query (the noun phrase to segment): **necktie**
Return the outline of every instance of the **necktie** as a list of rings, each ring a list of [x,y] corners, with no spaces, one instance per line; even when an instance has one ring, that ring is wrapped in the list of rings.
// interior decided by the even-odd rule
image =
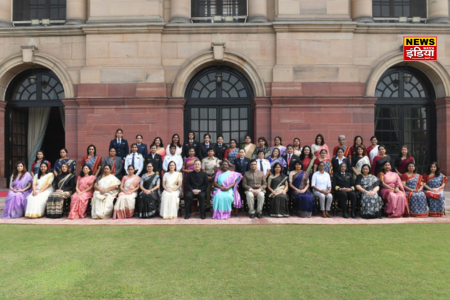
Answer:
[[[192,141],[190,141],[190,147],[192,147]]]
[[[134,166],[135,154],[133,154],[132,159],[132,164],[134,168]]]
[[[222,144],[219,144],[219,147],[222,147]]]
[[[288,166],[290,164],[291,156],[289,153],[288,158]]]
[[[263,171],[264,171],[263,168],[262,160],[260,160],[260,170]]]
[[[209,144],[207,144],[206,147],[206,149],[209,149]]]

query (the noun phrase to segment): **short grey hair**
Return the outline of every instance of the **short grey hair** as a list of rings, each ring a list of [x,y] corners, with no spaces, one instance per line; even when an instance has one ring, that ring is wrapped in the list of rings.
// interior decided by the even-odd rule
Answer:
[[[338,141],[342,139],[344,139],[345,141],[345,138],[346,140],[345,135],[339,135],[338,140]]]

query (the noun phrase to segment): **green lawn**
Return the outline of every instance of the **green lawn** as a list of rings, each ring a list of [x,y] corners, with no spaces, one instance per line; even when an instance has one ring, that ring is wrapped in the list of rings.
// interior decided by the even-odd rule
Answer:
[[[338,226],[297,225],[267,226],[34,226],[0,225],[0,255],[1,259],[0,282],[0,299],[245,299],[450,299],[450,224],[423,224],[418,225]]]

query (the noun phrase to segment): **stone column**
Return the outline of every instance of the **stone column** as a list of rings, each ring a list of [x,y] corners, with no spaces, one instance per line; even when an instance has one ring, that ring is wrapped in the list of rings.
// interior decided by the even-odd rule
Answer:
[[[372,0],[352,0],[351,3],[351,14],[353,21],[359,22],[362,23],[373,23],[372,2]]]
[[[188,0],[171,0],[170,7],[171,17],[169,22],[172,23],[190,23],[190,1]]]
[[[0,129],[0,188],[6,188],[6,180],[5,176],[6,172],[6,168],[10,167],[9,162],[10,161],[5,161],[5,152],[6,144],[5,146],[6,138],[6,134],[4,126]],[[6,101],[0,101],[0,124],[5,124],[5,107],[7,103]]]
[[[75,25],[82,24],[86,23],[87,17],[87,6],[86,1],[88,0],[67,0],[66,15],[66,21],[65,25]]]
[[[268,15],[267,10],[267,0],[248,0],[248,22],[253,23],[263,23],[268,22],[267,15]]]
[[[0,28],[3,27],[11,27],[12,25],[12,0],[0,0]]]
[[[449,1],[447,0],[428,0],[428,19],[427,23],[450,23],[449,14]]]

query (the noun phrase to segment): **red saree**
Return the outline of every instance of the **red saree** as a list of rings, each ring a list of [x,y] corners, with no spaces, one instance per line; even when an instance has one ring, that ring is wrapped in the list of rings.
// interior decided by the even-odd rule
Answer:
[[[351,148],[347,146],[344,146],[344,157],[348,158],[351,154],[350,152],[351,152],[350,150]],[[333,157],[336,157],[337,155],[337,150],[342,147],[338,146],[336,146],[333,151]]]

